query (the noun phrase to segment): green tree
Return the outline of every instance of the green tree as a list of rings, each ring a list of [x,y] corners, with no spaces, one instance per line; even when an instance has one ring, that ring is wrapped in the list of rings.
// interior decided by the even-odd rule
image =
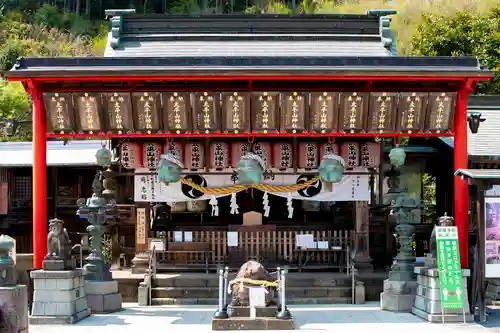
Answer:
[[[491,81],[482,83],[478,88],[478,92],[486,94],[500,94],[500,5],[485,13],[470,11],[459,11],[455,16],[449,17],[435,13],[424,13],[422,22],[417,28],[412,40],[412,55],[439,56],[476,56],[480,59],[484,60],[490,70],[495,71],[495,78]]]

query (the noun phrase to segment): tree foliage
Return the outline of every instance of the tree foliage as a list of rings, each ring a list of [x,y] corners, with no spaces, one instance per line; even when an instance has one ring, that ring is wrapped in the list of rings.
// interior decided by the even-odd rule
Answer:
[[[451,17],[447,17],[436,13],[423,13],[423,23],[419,25],[412,40],[412,55],[441,56],[475,56],[481,59],[488,65],[489,69],[496,73],[495,77],[492,81],[483,83],[479,88],[479,93],[494,94],[500,94],[500,6],[496,6],[489,13],[480,13],[468,11],[462,11]]]

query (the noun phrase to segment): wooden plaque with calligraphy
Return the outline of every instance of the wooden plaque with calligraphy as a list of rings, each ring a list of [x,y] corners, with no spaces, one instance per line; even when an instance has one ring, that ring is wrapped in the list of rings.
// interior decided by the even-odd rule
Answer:
[[[242,133],[249,130],[250,124],[250,102],[248,93],[233,92],[229,93],[222,93],[222,130],[232,133]]]
[[[172,92],[162,94],[163,104],[163,122],[165,130],[174,133],[184,133],[190,130],[191,126],[191,101],[189,93]]]
[[[320,93],[311,93],[311,106],[310,119],[311,125],[310,130],[319,133],[330,133],[338,130],[339,106],[339,93],[331,92],[324,92]]]
[[[367,129],[369,132],[382,133],[394,132],[396,127],[397,105],[398,93],[384,93],[371,93],[370,98]]]
[[[306,119],[306,115],[309,104],[307,98],[309,94],[299,92],[281,93],[281,113],[280,132],[299,133],[305,130]]]
[[[368,93],[361,93],[354,92],[350,93],[340,93],[340,104],[339,127],[343,132],[352,133],[358,133],[365,130],[366,117],[368,112]]]
[[[90,134],[102,131],[102,125],[101,112],[102,106],[101,102],[101,97],[99,94],[91,93],[83,93],[74,95],[74,100],[76,108],[77,122],[79,131],[85,132]]]
[[[133,103],[135,114],[135,128],[140,131],[150,133],[159,131],[162,127],[160,113],[161,102],[160,98],[160,94],[156,92],[138,92],[132,94]]]
[[[130,93],[114,92],[116,93],[109,93],[103,94],[104,106],[104,122],[105,120],[107,130],[119,134],[130,132],[134,130],[132,106]]]
[[[47,114],[49,129],[52,132],[61,134],[75,131],[74,104],[73,105],[72,95],[65,93],[44,93],[44,101]]]
[[[428,93],[402,93],[400,96],[398,106],[399,111],[398,114],[398,126],[397,131],[403,133],[409,133],[409,134],[421,131],[423,127],[424,118],[427,107],[428,97]]]
[[[194,93],[193,102],[193,123],[195,130],[197,130],[201,133],[213,133],[220,130],[220,93],[204,92],[202,93]]]
[[[149,214],[147,209],[143,207],[138,207],[136,210],[136,252],[140,252],[147,251],[148,242],[149,234]]]
[[[256,92],[251,94],[251,103],[252,123],[251,130],[260,133],[265,133],[276,132],[278,129],[278,121],[279,100],[278,102],[279,92]]]
[[[456,93],[430,93],[427,114],[425,124],[425,131],[438,134],[442,133],[446,133],[451,130],[455,112]]]

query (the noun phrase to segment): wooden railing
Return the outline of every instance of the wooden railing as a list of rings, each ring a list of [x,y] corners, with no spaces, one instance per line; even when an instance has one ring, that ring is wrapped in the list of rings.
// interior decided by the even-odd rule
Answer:
[[[244,256],[243,260],[267,260],[292,263],[297,261],[298,257],[295,236],[298,234],[310,234],[314,235],[315,241],[328,241],[330,247],[340,247],[344,249],[352,247],[354,238],[354,231],[344,230],[338,230],[336,231],[248,231],[238,232],[238,250]],[[221,265],[226,263],[231,255],[231,249],[227,245],[228,231],[192,231],[192,242],[203,242],[211,244],[212,253],[209,259],[209,264]],[[329,254],[324,252],[314,254],[310,261],[326,264],[330,260],[333,264],[345,261],[345,252],[339,252]],[[195,253],[187,255],[187,263],[198,264],[202,263],[204,259],[201,255]],[[158,260],[162,263],[167,263],[172,261],[171,253],[158,253]],[[167,234],[168,243],[175,242],[175,232],[170,230]]]

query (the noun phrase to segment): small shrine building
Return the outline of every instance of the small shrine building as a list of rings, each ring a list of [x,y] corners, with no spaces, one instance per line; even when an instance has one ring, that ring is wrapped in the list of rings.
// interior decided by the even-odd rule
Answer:
[[[193,237],[212,243],[215,261],[223,259],[227,238],[216,244],[210,232],[232,230],[225,217],[259,210],[265,220],[274,214],[282,214],[274,221],[292,219],[301,211],[294,202],[354,202],[354,214],[346,214],[352,221],[356,247],[367,249],[369,204],[383,203],[380,184],[383,180],[381,139],[391,139],[397,144],[402,137],[454,137],[454,170],[468,167],[467,140],[467,99],[480,81],[491,79],[491,73],[473,57],[397,57],[389,16],[394,12],[374,11],[364,15],[209,15],[205,16],[139,15],[130,10],[106,11],[112,20],[105,57],[20,58],[12,70],[5,74],[10,81],[20,81],[33,98],[33,235],[35,268],[39,268],[46,252],[47,220],[47,139],[111,139],[119,161],[116,173],[120,189],[130,194],[127,200],[134,203],[137,222],[135,232],[136,252],[147,251],[150,225],[148,211],[152,204],[164,202],[204,202],[210,204],[208,226]],[[460,243],[461,263],[467,268],[468,212],[468,183],[455,176],[453,207]],[[258,156],[264,171],[262,182],[253,186],[240,185],[236,171],[241,160],[250,153]],[[318,179],[318,171],[325,155],[341,157],[345,168],[342,179],[332,184]],[[163,184],[156,170],[163,160],[162,154],[173,156],[182,164],[181,182]],[[287,240],[287,249],[277,250],[281,260],[291,260],[294,241]],[[318,228],[316,243],[331,241],[331,234]],[[287,228],[285,223],[279,228],[287,238],[298,228]],[[280,246],[284,237],[266,247]],[[261,192],[257,209],[255,192]],[[278,227],[261,230],[272,234]],[[305,226],[309,221],[305,218],[299,225]],[[256,246],[253,239],[248,247]]]

